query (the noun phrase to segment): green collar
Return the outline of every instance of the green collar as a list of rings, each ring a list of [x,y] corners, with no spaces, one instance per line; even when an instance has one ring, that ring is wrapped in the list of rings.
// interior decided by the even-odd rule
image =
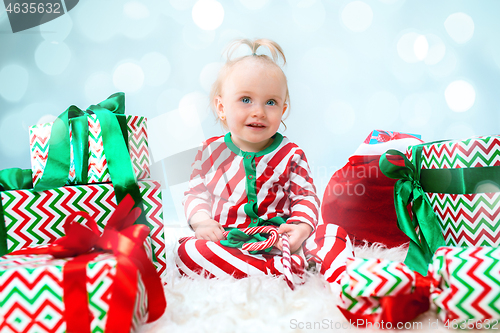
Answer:
[[[283,139],[283,137],[280,133],[276,132],[277,133],[273,136],[274,140],[271,144],[271,145],[261,151],[253,153],[250,153],[256,157],[259,157],[269,153],[275,150],[281,143]],[[233,143],[230,132],[228,132],[224,137],[224,141],[230,150],[236,154],[242,156],[247,152],[243,151]]]

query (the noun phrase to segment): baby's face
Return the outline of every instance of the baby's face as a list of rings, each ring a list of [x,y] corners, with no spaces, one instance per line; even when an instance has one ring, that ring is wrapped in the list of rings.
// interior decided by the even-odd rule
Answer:
[[[248,57],[234,66],[228,75],[222,87],[222,95],[218,98],[217,110],[220,117],[225,117],[227,126],[232,136],[233,142],[241,149],[245,151],[259,151],[270,145],[270,138],[278,131],[283,113],[286,111],[287,106],[285,102],[287,88],[285,76],[278,67]]]

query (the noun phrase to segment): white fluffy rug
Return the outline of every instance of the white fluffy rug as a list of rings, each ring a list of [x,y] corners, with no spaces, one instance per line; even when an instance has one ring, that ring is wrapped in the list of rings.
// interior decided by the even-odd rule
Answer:
[[[173,237],[167,241],[168,272],[165,290],[168,305],[165,314],[156,322],[144,325],[140,330],[141,333],[152,332],[209,332],[214,333],[225,332],[349,332],[357,329],[348,323],[336,306],[339,301],[338,292],[334,293],[319,275],[309,274],[306,283],[291,291],[283,280],[271,277],[255,277],[238,280],[231,278],[218,280],[201,278],[194,280],[180,277],[173,262],[174,238],[178,237],[182,232],[172,230],[169,234]],[[407,251],[401,248],[389,249],[379,246],[357,247],[355,251],[358,257],[374,257],[403,261]],[[410,332],[449,332],[441,323],[437,324],[437,317],[433,308],[416,319]],[[365,332],[378,331],[373,329],[359,329]]]

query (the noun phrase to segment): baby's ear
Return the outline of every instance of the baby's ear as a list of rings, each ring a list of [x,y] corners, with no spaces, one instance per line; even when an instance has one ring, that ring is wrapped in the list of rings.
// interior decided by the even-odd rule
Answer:
[[[224,107],[222,103],[222,99],[220,95],[218,96],[216,96],[214,100],[214,103],[216,107],[216,110],[219,116],[221,116],[224,112]]]
[[[286,111],[288,107],[288,105],[286,102],[283,107],[283,108],[282,114],[283,116]]]

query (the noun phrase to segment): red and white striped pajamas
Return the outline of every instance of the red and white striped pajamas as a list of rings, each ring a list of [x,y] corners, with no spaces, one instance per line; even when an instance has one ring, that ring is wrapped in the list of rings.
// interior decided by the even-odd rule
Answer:
[[[348,257],[354,257],[353,247],[347,233],[342,227],[332,224],[319,224],[315,232],[306,240],[304,247],[304,251],[307,261],[312,261],[316,263],[316,269],[323,275],[327,282],[331,283],[340,281],[340,276],[345,270]]]
[[[176,264],[181,274],[192,277],[198,275],[202,275],[212,278],[220,278],[230,276],[237,278],[242,278],[250,276],[275,275],[283,275],[283,257],[279,254],[273,254],[274,250],[268,254],[251,254],[247,251],[242,250],[238,248],[227,247],[222,245],[218,242],[214,242],[200,239],[191,239],[181,243],[177,251]],[[304,259],[301,256],[293,254],[291,258],[291,265],[294,282],[297,283],[301,280],[305,265]]]
[[[189,190],[185,193],[184,204],[185,213],[188,221],[196,212],[203,211],[217,221],[225,228],[244,228],[262,225],[265,221],[293,223],[301,222],[307,223],[315,230],[317,223],[320,204],[305,155],[299,147],[277,132],[273,143],[261,152],[243,152],[232,141],[229,133],[224,136],[208,139],[199,150],[193,164],[193,169],[189,183]],[[273,251],[269,254],[260,254],[254,255],[237,248],[226,247],[217,242],[192,239],[181,244],[177,252],[176,263],[181,273],[190,276],[200,274],[203,270],[207,276],[214,277],[232,275],[238,278],[259,274],[281,275],[283,271],[282,266],[282,257]],[[301,256],[292,255],[292,272],[300,274],[305,266],[305,261]]]

